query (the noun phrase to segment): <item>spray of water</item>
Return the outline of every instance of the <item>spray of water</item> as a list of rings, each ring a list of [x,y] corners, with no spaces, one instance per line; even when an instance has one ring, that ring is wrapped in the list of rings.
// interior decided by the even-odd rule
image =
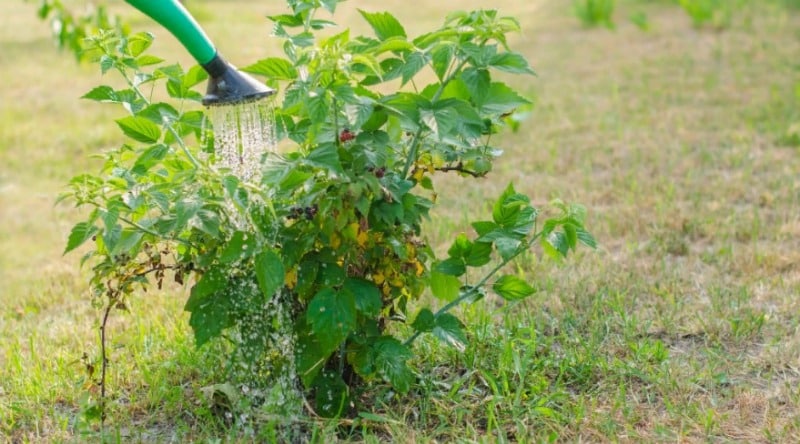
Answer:
[[[274,110],[271,100],[260,100],[239,103],[234,105],[209,107],[209,112],[215,136],[215,166],[228,170],[244,182],[258,181],[260,178],[261,166],[266,155],[275,152],[276,142],[274,119]]]
[[[230,300],[238,324],[230,336],[235,349],[230,369],[230,377],[237,382],[242,394],[250,399],[252,405],[258,405],[261,412],[271,416],[276,416],[290,421],[300,415],[303,395],[299,388],[295,360],[295,340],[289,295],[281,291],[267,297],[262,294],[254,278],[245,276],[231,277]],[[276,142],[273,107],[271,101],[262,100],[226,106],[209,107],[209,114],[214,133],[214,165],[238,177],[242,182],[257,183],[260,179],[262,167],[266,156],[275,152]],[[243,215],[233,220],[237,228],[244,231],[252,229]]]

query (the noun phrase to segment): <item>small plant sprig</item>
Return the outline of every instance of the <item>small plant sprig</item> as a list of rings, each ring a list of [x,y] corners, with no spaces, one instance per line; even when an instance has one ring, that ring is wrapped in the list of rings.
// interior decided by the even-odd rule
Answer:
[[[615,6],[615,0],[573,0],[573,6],[575,15],[579,18],[582,24],[587,27],[591,27],[604,26],[610,29],[615,28],[613,17]]]
[[[232,359],[245,359],[247,368],[296,368],[297,379],[316,400],[314,412],[327,416],[347,414],[354,406],[356,389],[368,382],[384,381],[403,394],[411,389],[416,378],[409,364],[415,339],[428,333],[457,348],[468,347],[468,334],[452,309],[494,293],[508,301],[520,301],[536,292],[521,276],[505,273],[506,265],[537,244],[547,254],[561,258],[580,244],[596,245],[584,227],[585,209],[553,201],[557,215],[540,222],[540,212],[510,184],[494,205],[491,220],[473,222],[474,236],[458,235],[444,258],[438,259],[425,238],[424,223],[437,199],[433,179],[436,173],[456,173],[466,178],[485,177],[502,151],[491,143],[500,128],[516,125],[515,113],[530,102],[492,74],[534,74],[524,56],[509,49],[507,34],[520,30],[516,20],[486,10],[450,14],[440,28],[411,39],[391,13],[359,11],[375,35],[351,37],[349,30],[321,39],[315,33],[334,24],[316,16],[323,10],[334,13],[338,0],[291,0],[289,13],[270,17],[284,42],[285,57],[269,57],[246,68],[281,92],[275,113],[279,139],[295,146],[285,154],[267,156],[259,183],[247,183],[213,166],[213,139],[204,126],[202,111],[184,111],[185,105],[201,98],[192,88],[206,77],[198,67],[186,71],[145,53],[153,39],[148,33],[124,37],[107,32],[89,40],[89,49],[104,73],[115,69],[128,83],[123,90],[100,85],[83,97],[121,105],[131,114],[115,122],[133,142],[107,154],[101,175],[84,174],[73,179],[66,197],[91,209],[88,219],[74,226],[66,251],[92,241],[84,260],[93,263],[92,288],[104,310],[101,333],[112,310],[124,308],[132,291],[161,283],[167,273],[192,288],[186,305],[198,347],[212,340],[236,337],[253,339],[236,342]],[[263,319],[264,304],[278,296],[287,309],[295,344],[291,357],[273,353],[268,340],[287,320]],[[428,290],[443,303],[441,309],[423,308],[411,316],[409,304]],[[176,105],[151,101],[152,88],[160,82]],[[403,324],[410,336],[401,338],[392,324]],[[271,372],[254,372],[268,380]]]
[[[103,3],[95,5],[90,2],[86,7],[83,14],[76,13],[71,10],[60,0],[39,0],[39,6],[37,13],[40,19],[49,21],[54,41],[59,49],[71,52],[79,62],[85,60],[83,42],[89,37],[103,30],[114,29],[118,35],[129,35],[129,27],[116,16],[109,15],[107,8]]]

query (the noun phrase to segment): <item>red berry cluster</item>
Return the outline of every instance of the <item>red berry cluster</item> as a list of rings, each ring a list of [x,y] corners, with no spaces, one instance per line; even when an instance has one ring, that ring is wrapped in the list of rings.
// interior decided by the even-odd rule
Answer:
[[[339,141],[343,143],[353,140],[356,137],[355,134],[348,129],[344,129],[340,134],[339,137]]]

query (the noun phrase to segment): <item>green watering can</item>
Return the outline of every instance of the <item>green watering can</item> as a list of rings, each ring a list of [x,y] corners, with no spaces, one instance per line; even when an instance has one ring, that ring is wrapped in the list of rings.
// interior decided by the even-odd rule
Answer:
[[[182,4],[175,0],[125,0],[129,4],[153,19],[173,34],[210,76],[206,95],[203,99],[202,103],[207,106],[230,105],[258,100],[272,95],[275,91],[248,75],[238,70],[223,59],[213,44],[198,24]]]

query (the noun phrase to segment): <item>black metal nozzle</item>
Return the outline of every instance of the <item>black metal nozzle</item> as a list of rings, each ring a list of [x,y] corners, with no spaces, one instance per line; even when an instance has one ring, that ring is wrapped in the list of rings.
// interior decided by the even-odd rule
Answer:
[[[202,101],[203,105],[210,106],[227,105],[258,100],[273,95],[275,91],[247,74],[237,70],[234,66],[225,61],[220,55],[216,54],[212,60],[202,66],[210,77],[206,94]]]

